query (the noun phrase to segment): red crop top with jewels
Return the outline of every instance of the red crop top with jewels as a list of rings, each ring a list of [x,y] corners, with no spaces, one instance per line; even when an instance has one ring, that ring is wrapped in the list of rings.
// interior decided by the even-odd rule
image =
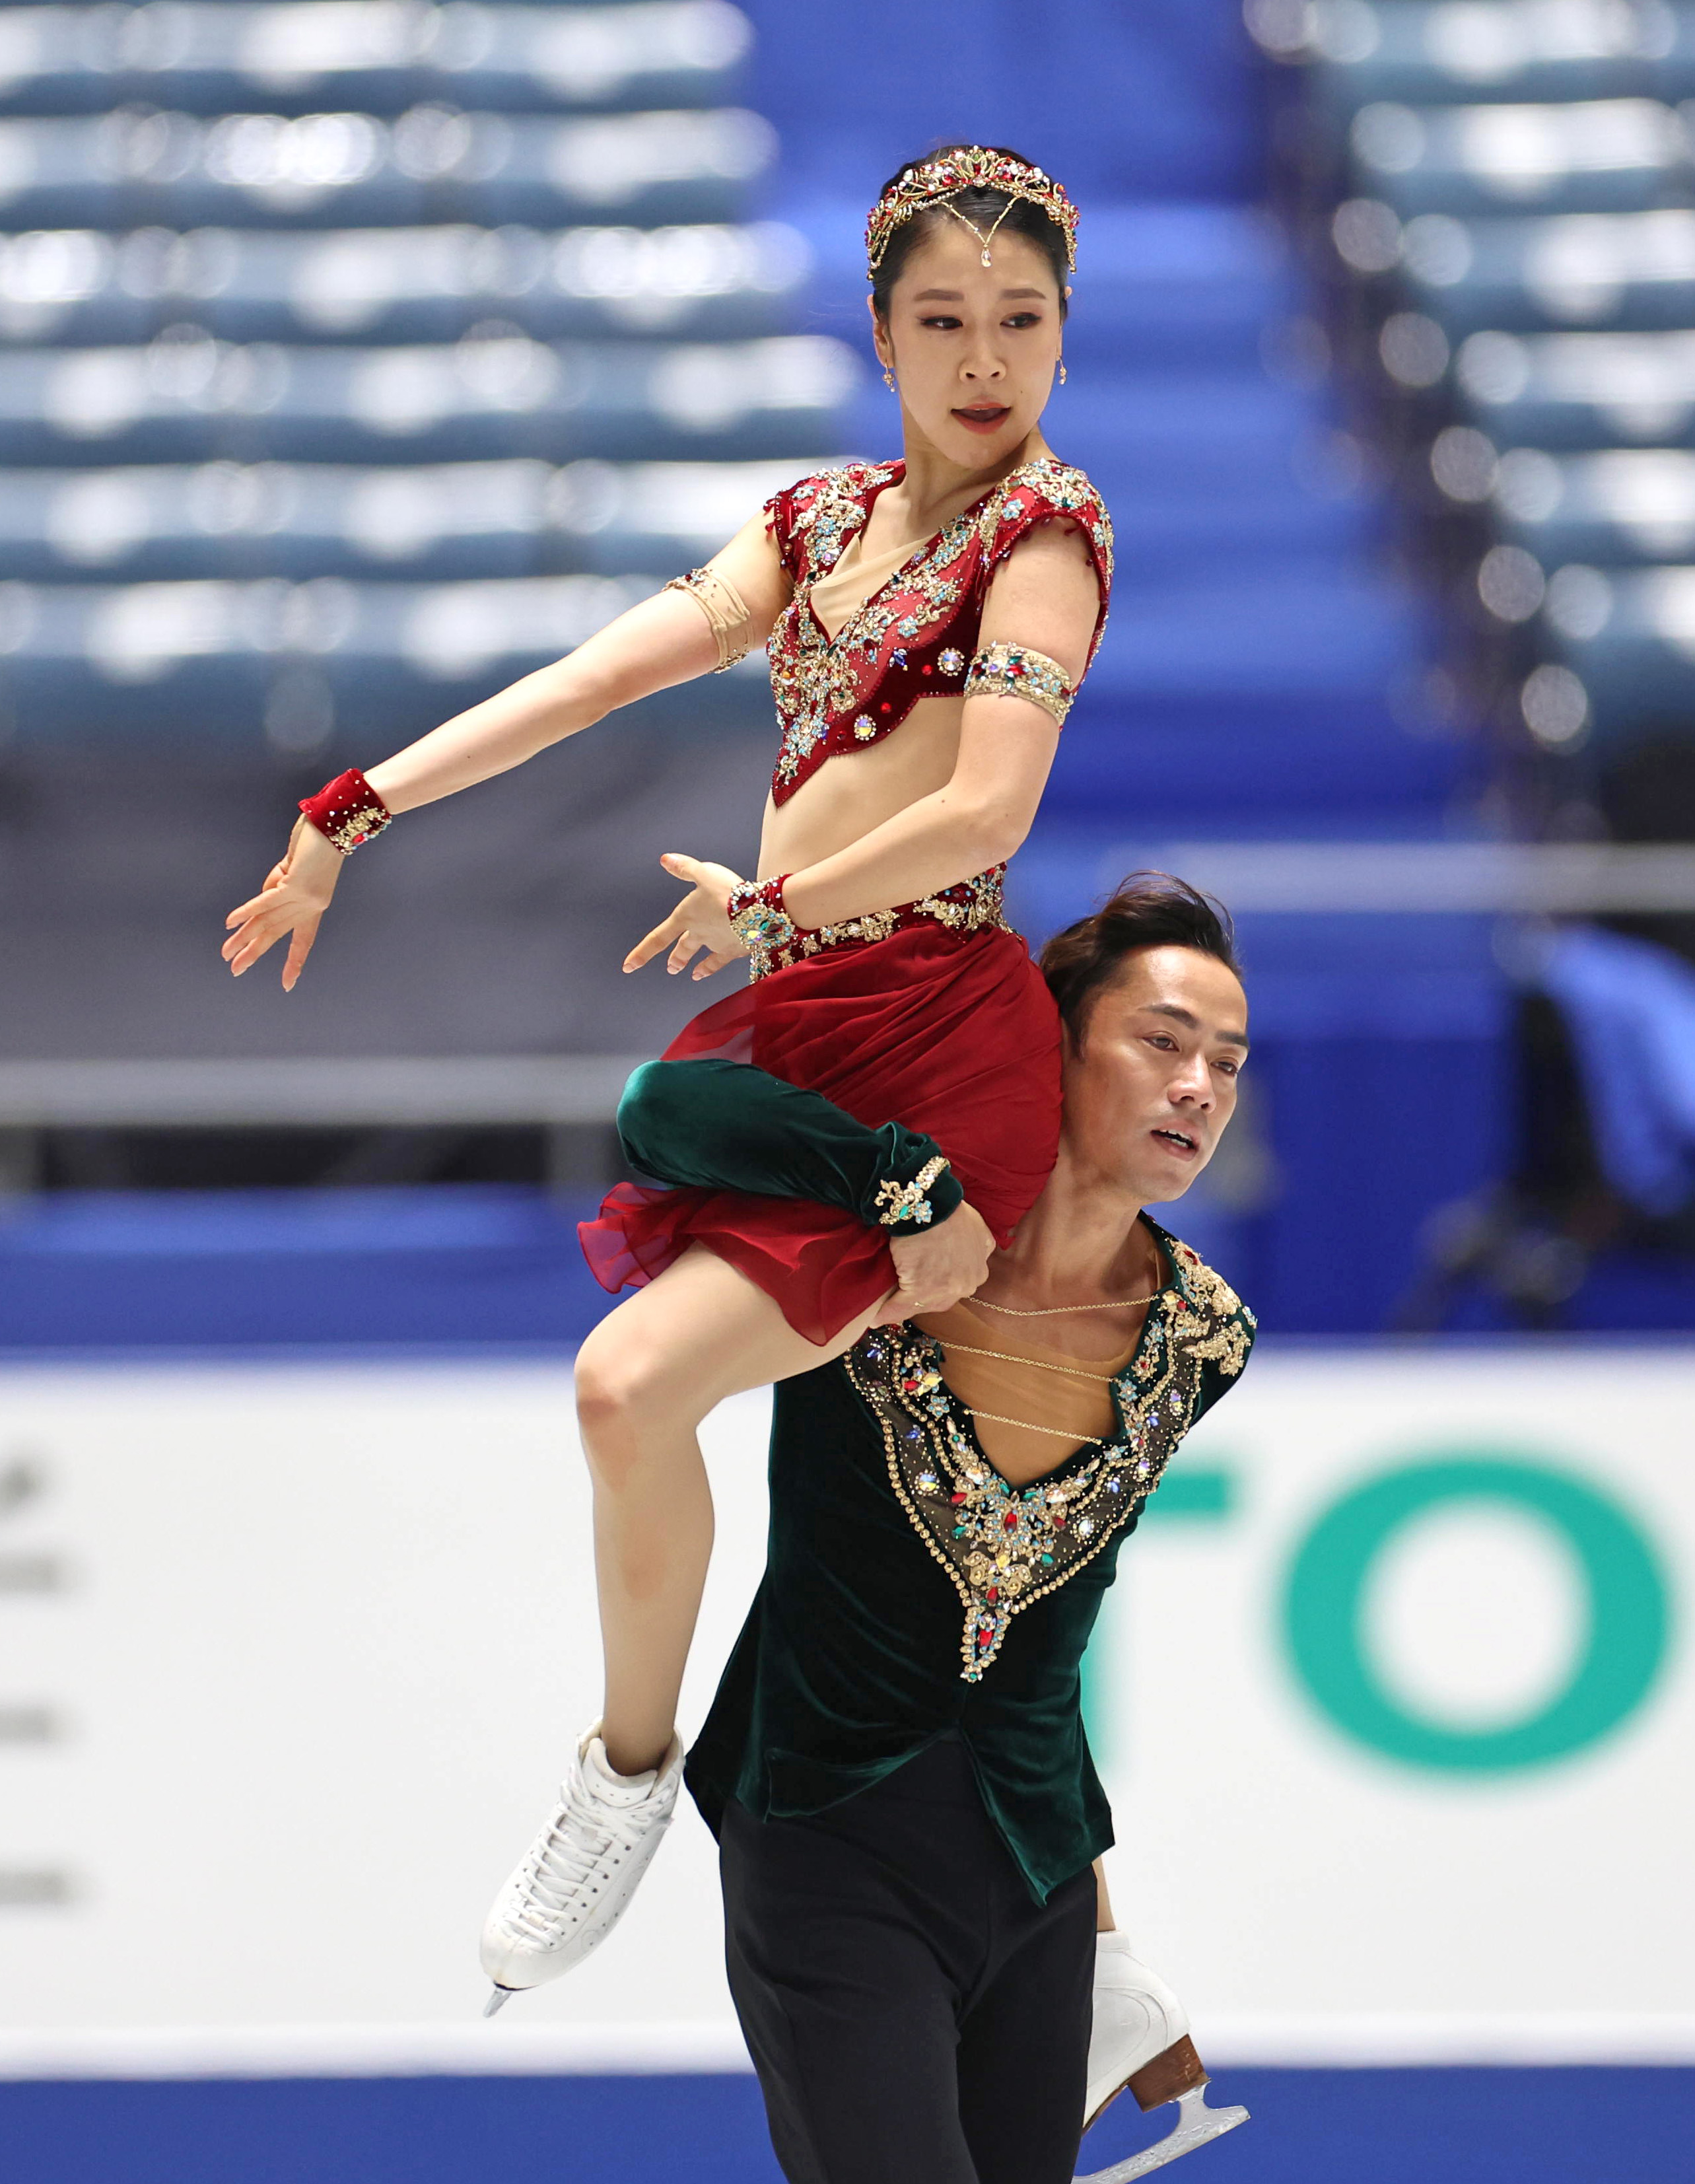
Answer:
[[[963,694],[990,581],[997,567],[1030,531],[1056,519],[1074,522],[1087,543],[1099,583],[1100,605],[1089,656],[1092,664],[1106,621],[1113,561],[1112,529],[1104,505],[1084,473],[1044,455],[1022,465],[932,538],[857,609],[831,640],[811,605],[811,592],[866,524],[878,493],[904,476],[904,464],[857,465],[801,479],[767,503],[768,523],[794,589],[769,642],[772,687],[783,734],[773,780],[773,800],[780,805],[830,757],[878,742],[902,723],[920,698]]]

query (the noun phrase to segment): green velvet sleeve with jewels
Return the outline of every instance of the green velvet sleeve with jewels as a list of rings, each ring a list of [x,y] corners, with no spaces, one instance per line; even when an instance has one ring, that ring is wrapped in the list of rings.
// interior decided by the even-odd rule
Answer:
[[[947,1218],[963,1201],[963,1190],[931,1138],[892,1121],[875,1128],[864,1125],[821,1095],[794,1086],[752,1065],[710,1058],[646,1063],[631,1077],[618,1109],[617,1127],[625,1156],[636,1169],[664,1183],[813,1200],[848,1211],[893,1236],[909,1234]]]

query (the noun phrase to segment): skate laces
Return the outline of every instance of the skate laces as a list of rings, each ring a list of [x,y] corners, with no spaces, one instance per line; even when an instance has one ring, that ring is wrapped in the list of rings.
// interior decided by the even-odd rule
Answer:
[[[580,1776],[525,1860],[520,1875],[521,1901],[509,1914],[508,1923],[533,1939],[544,1939],[563,1921],[581,1912],[580,1893],[623,1835],[642,1833],[653,1814],[641,1806],[617,1809],[603,1807]]]

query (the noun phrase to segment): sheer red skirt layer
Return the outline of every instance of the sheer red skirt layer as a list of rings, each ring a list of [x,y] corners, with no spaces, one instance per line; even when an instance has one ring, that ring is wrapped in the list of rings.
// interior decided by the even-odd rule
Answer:
[[[696,1017],[666,1050],[666,1060],[717,1056],[751,1062],[794,1084],[822,1093],[871,1128],[893,1120],[935,1137],[971,1201],[1003,1245],[1045,1184],[1057,1152],[1060,1106],[1059,1020],[1047,987],[1019,936],[999,928],[963,935],[930,923],[868,944],[834,949],[759,980]],[[694,1242],[707,1245],[773,1296],[796,1331],[821,1345],[875,1304],[895,1283],[885,1236],[848,1212],[813,1202],[693,1188],[666,1189],[627,1183],[617,1186],[579,1233],[592,1272],[609,1291],[652,1280]]]

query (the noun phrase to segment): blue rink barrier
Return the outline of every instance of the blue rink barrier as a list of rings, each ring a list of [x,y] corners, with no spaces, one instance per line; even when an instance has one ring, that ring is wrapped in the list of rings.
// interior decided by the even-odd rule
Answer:
[[[448,1184],[374,1189],[48,1194],[0,1206],[0,1355],[72,1350],[195,1352],[303,1346],[418,1349],[573,1348],[614,1305],[582,1260],[575,1225],[597,1210],[597,1195],[564,1196],[525,1185]],[[1161,1216],[1253,1300],[1265,1333],[1340,1337],[1381,1333],[1398,1292],[1415,1270],[1415,1230],[1430,1206],[1474,1185],[1476,1177],[1437,1163],[1475,1108],[1484,1043],[1282,1041],[1266,1036],[1255,1069],[1299,1113],[1303,1081],[1331,1061],[1404,1095],[1379,1099],[1403,1114],[1401,1163],[1344,1162],[1340,1188],[1312,1139],[1294,1134],[1274,1146],[1298,1219],[1278,1217],[1277,1208],[1248,1216],[1200,1191]],[[1564,1315],[1568,1334],[1684,1332],[1695,1324],[1695,1274],[1681,1258],[1603,1254]],[[1475,1298],[1457,1312],[1454,1332],[1501,1333],[1500,1312]],[[1404,1053],[1414,1073],[1384,1073]]]
[[[410,1345],[575,1344],[612,1305],[581,1256],[575,1224],[595,1212],[595,1196],[566,1199],[522,1186],[448,1185],[421,1189],[66,1194],[19,1202],[0,1219],[0,1350],[242,1346],[286,1344]]]
[[[484,2184],[507,2173],[540,2172],[562,2184],[781,2184],[751,2075],[123,2082],[77,2081],[0,2085],[0,2137],[8,2175],[49,2184]],[[1218,2098],[1249,2106],[1253,2123],[1193,2157],[1195,2184],[1687,2184],[1695,2129],[1695,2070],[1681,2068],[1246,2069],[1221,2072]],[[1083,2164],[1098,2170],[1164,2133],[1164,2120],[1120,2115],[1120,2103],[1090,2138]]]

